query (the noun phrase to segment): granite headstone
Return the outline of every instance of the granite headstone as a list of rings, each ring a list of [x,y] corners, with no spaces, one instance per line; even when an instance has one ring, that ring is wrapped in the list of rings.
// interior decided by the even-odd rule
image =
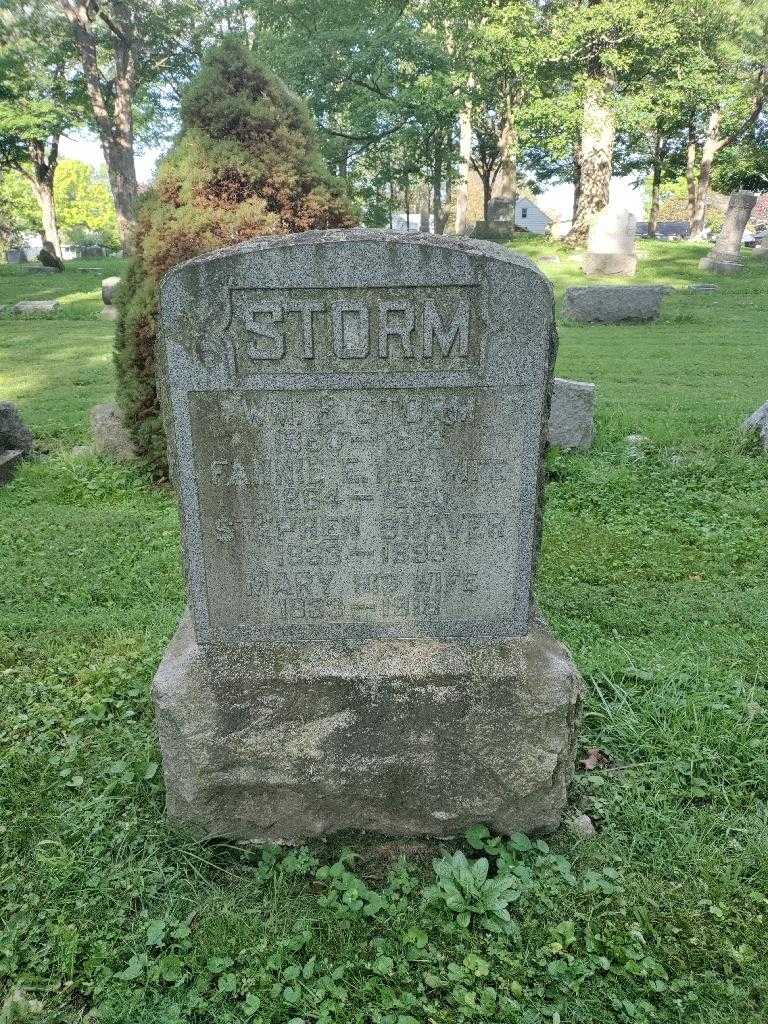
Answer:
[[[635,252],[636,218],[626,209],[609,206],[596,215],[589,229],[587,247],[583,260],[582,267],[587,276],[632,276],[636,273],[637,259]]]
[[[554,377],[548,426],[548,441],[551,447],[559,447],[565,449],[589,449],[595,440],[594,411],[596,387],[594,383]]]
[[[700,260],[699,267],[719,274],[730,274],[739,272],[745,266],[741,257],[741,250],[744,232],[757,200],[756,193],[745,190],[737,190],[731,194],[723,225],[712,253]]]
[[[669,289],[663,286],[629,285],[570,286],[566,291],[563,311],[565,318],[576,322],[612,324],[626,322],[648,322],[658,319],[663,298]]]
[[[189,609],[155,677],[154,695],[171,817],[217,833],[291,842],[349,827],[382,833],[450,835],[481,821],[502,832],[548,832],[559,824],[572,771],[580,680],[567,651],[557,642],[533,605],[532,589],[538,545],[546,410],[556,344],[551,286],[529,260],[488,242],[355,230],[259,239],[190,261],[168,273],[161,288],[159,363],[172,473],[180,500]]]

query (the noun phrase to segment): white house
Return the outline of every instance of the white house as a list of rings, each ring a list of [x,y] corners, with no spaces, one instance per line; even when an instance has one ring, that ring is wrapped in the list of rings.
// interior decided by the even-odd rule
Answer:
[[[534,234],[545,234],[549,229],[552,219],[528,197],[517,197],[515,204],[514,219],[515,226]],[[495,227],[501,227],[510,221],[509,210],[511,200],[500,198],[493,198],[489,204],[488,219]]]

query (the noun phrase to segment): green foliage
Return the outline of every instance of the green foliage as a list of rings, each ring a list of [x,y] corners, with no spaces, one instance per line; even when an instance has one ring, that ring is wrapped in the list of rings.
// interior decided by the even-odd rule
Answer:
[[[158,171],[156,183],[140,204],[135,256],[118,299],[120,314],[116,336],[118,398],[134,440],[159,477],[167,472],[165,444],[156,385],[154,356],[157,285],[168,269],[201,253],[266,234],[283,234],[315,228],[353,225],[354,213],[340,188],[326,170],[318,150],[310,117],[302,102],[259,65],[241,41],[231,37],[210,54],[182,101],[182,133]]]
[[[4,250],[19,243],[23,235],[40,231],[42,226],[40,209],[34,194],[30,181],[17,171],[12,170],[0,173],[0,250]]]
[[[119,248],[119,232],[114,203],[108,184],[88,165],[76,160],[61,160],[57,167],[55,177],[56,206],[58,223],[67,241],[73,244],[96,243],[112,249]]]
[[[470,862],[462,851],[456,851],[452,856],[446,855],[432,862],[438,880],[437,884],[426,891],[428,896],[443,904],[456,915],[458,923],[463,927],[469,927],[473,920],[489,931],[499,932],[507,930],[510,922],[509,904],[520,895],[515,877],[508,875],[500,875],[494,878],[488,878],[489,863],[487,858],[482,857]]]
[[[753,134],[736,145],[727,148],[720,157],[713,176],[714,184],[718,190],[727,193],[740,189],[746,189],[760,193],[768,191],[768,122],[764,121],[758,124]]]

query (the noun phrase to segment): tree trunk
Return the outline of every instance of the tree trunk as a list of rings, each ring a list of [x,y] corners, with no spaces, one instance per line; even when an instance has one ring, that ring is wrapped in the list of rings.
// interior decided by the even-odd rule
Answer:
[[[472,151],[472,102],[467,98],[459,114],[459,172],[456,195],[455,233],[459,236],[467,234],[468,228],[467,215],[468,209],[469,176]],[[467,84],[470,90],[474,83],[471,76]]]
[[[572,222],[575,221],[580,198],[581,186],[581,162],[580,147],[577,143],[573,150],[573,177],[574,191],[572,211]]]
[[[690,230],[690,241],[702,240],[704,230],[708,196],[713,162],[719,148],[722,113],[719,108],[715,108],[710,115],[702,151],[697,184],[695,208]]]
[[[500,182],[498,192],[499,197],[510,200],[511,210],[511,219],[509,227],[510,234],[514,234],[516,226],[516,203],[518,192],[518,132],[515,114],[510,95],[507,89],[504,99],[505,109],[504,122],[500,138]],[[487,220],[487,210],[485,216]]]
[[[43,227],[43,239],[52,244],[54,254],[60,258],[62,254],[55,209],[54,190],[54,178],[58,161],[59,135],[53,135],[46,151],[46,140],[36,140],[29,143],[27,147],[32,168],[32,175],[24,171],[26,177],[31,178],[40,207]]]
[[[483,190],[483,218],[487,225],[489,208],[492,195],[491,170],[484,168],[483,173],[481,177]]]
[[[53,186],[52,180],[45,180],[36,182],[36,191],[39,204],[41,209],[43,229],[43,238],[52,245],[55,255],[61,258],[62,253],[56,217]]]
[[[115,72],[110,91],[114,97],[110,113],[99,67],[96,37],[92,29],[92,22],[100,13],[99,5],[82,3],[77,0],[59,0],[71,25],[83,67],[87,92],[101,143],[115,205],[124,253],[132,253],[138,192],[135,168],[132,102],[136,84],[133,13],[128,0],[113,0],[109,18],[102,14],[102,19],[110,31],[114,54]]]
[[[429,233],[430,229],[430,192],[428,187],[425,185],[419,187],[419,231],[425,233]]]
[[[648,236],[656,239],[659,217],[660,195],[660,188],[662,172],[662,142],[658,132],[655,137],[652,168],[653,168],[648,227]]]
[[[404,181],[404,194],[406,218],[406,228],[409,233],[410,231],[410,184],[409,175],[406,173]]]
[[[567,239],[572,245],[584,245],[592,219],[608,204],[615,136],[615,121],[613,112],[610,107],[608,95],[610,84],[606,79],[590,79],[587,85],[584,101],[581,137],[580,186],[576,215]]]
[[[686,156],[686,174],[688,205],[688,215],[689,227],[693,222],[696,210],[697,188],[696,174],[697,148],[694,124],[690,124],[688,128],[688,142]]]
[[[442,198],[443,150],[443,141],[440,133],[436,131],[434,139],[432,190],[433,226],[434,233],[441,235],[443,231]]]

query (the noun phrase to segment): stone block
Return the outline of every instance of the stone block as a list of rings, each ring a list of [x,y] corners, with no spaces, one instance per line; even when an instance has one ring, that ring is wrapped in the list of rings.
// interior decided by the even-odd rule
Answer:
[[[34,447],[34,439],[32,433],[25,424],[17,408],[12,402],[0,402],[0,451],[19,449],[25,457],[31,455]]]
[[[626,322],[649,322],[657,319],[660,313],[661,302],[668,289],[662,286],[639,286],[631,285],[609,286],[570,287],[566,290],[564,316],[574,322],[612,324]]]
[[[713,254],[700,259],[698,265],[699,269],[723,275],[727,275],[739,273],[744,267],[744,261],[738,257],[730,258],[723,256],[718,258]]]
[[[190,620],[185,616],[155,676],[153,694],[163,757],[169,815],[178,822],[200,826],[206,833],[296,844],[314,836],[350,829],[394,835],[458,836],[480,821],[497,833],[549,833],[558,827],[572,776],[581,684],[569,655],[539,620],[526,636],[478,641],[421,639],[353,640],[280,643],[205,652],[198,645]]]
[[[554,378],[553,383],[548,428],[548,442],[551,447],[560,447],[566,449],[590,449],[594,440],[594,413],[596,386],[592,383],[558,378]]]
[[[757,437],[763,450],[768,452],[768,401],[761,406],[743,422],[742,427],[744,431],[754,433]]]
[[[24,458],[22,451],[18,450],[0,450],[0,487],[10,481]]]
[[[119,408],[115,403],[104,403],[93,407],[90,414],[90,423],[96,451],[119,461],[129,461],[136,458],[136,450],[129,433],[123,424]]]
[[[112,276],[102,280],[101,287],[102,300],[105,305],[109,306],[113,304],[116,290],[122,279],[118,276]]]
[[[102,307],[99,315],[102,320],[116,322],[119,318],[119,312],[116,306],[112,305],[107,305]]]
[[[60,309],[60,303],[56,300],[28,300],[16,303],[12,309],[13,313],[17,315],[42,315],[54,313]]]
[[[614,254],[587,252],[583,255],[582,268],[587,276],[634,276],[637,268],[637,258],[634,254],[618,253]]]

